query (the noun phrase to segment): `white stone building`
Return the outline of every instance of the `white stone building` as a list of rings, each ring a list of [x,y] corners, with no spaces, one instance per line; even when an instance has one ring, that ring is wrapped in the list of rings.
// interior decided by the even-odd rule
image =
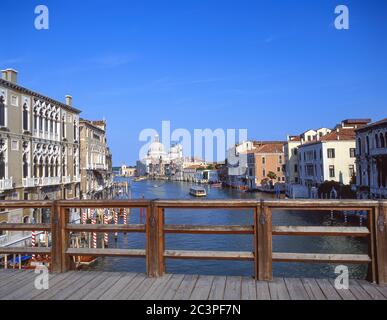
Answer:
[[[356,130],[356,134],[357,150],[356,155],[357,159],[356,163],[358,172],[357,179],[357,186],[360,197],[382,198],[387,199],[387,118],[382,120]]]

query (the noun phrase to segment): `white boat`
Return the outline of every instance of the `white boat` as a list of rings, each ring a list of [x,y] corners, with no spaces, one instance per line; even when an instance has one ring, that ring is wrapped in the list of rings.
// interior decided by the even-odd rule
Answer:
[[[203,187],[198,186],[194,186],[190,188],[190,195],[197,197],[206,197],[207,195],[206,189]]]

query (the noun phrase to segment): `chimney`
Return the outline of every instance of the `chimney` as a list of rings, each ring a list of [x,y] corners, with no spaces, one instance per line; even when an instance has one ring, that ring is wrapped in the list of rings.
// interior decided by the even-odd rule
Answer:
[[[8,81],[8,82],[17,83],[17,76],[18,72],[16,70],[12,69],[9,68],[9,69],[2,70],[2,79]]]
[[[68,95],[65,96],[66,101],[66,105],[70,106],[71,108],[72,104],[72,96]]]

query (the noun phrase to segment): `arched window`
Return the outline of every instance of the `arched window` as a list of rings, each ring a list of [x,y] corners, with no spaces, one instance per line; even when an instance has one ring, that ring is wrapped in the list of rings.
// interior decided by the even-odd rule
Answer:
[[[380,133],[380,146],[381,148],[385,148],[385,139],[383,133]]]
[[[73,136],[75,141],[77,141],[77,124],[75,120],[73,124],[74,125],[73,130],[74,128]]]
[[[38,161],[36,157],[35,157],[33,161],[33,173],[34,177],[38,177]]]
[[[65,157],[63,157],[62,160],[62,176],[66,176],[66,168]]]
[[[28,117],[29,119],[28,114],[28,107],[26,103],[23,106],[23,130],[27,131],[29,130]]]
[[[28,160],[27,153],[24,153],[23,156],[23,178],[27,178],[28,176]]]
[[[39,177],[42,178],[43,176],[43,160],[44,159],[40,158],[39,163]]]
[[[48,158],[46,158],[45,161],[45,177],[49,177],[50,166]]]
[[[58,173],[59,169],[59,164],[58,159],[56,159],[55,164],[55,176],[58,177],[59,175],[59,171]]]
[[[50,165],[50,176],[53,177],[55,176],[54,168],[55,169],[54,159],[52,157]]]
[[[4,97],[2,96],[0,96],[0,126],[5,126],[5,104]]]
[[[370,142],[368,134],[366,138],[366,142],[367,154],[371,153],[370,152]]]
[[[360,156],[362,153],[362,145],[361,140],[362,139],[358,138],[358,149],[359,151],[358,152]]]
[[[5,179],[5,158],[3,150],[1,153],[0,151],[0,179]]]
[[[375,138],[375,148],[379,148],[379,137],[376,133]]]

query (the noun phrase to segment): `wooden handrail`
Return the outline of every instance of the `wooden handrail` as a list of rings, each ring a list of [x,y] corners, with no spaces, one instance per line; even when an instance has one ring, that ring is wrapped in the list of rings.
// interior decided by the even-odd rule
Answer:
[[[46,201],[0,201],[0,208],[51,208],[51,224],[0,224],[0,230],[21,231],[47,231],[52,233],[52,248],[0,248],[0,254],[19,254],[24,253],[51,254],[53,271],[66,272],[71,266],[70,256],[108,256],[145,257],[148,276],[162,276],[165,269],[165,259],[195,259],[240,260],[254,261],[256,280],[270,280],[272,276],[272,262],[359,263],[369,264],[371,281],[387,284],[387,201],[355,200],[158,200],[136,199],[134,200],[68,200]],[[369,241],[369,254],[329,254],[272,252],[272,236],[327,236],[366,237]],[[368,227],[298,226],[272,226],[272,214],[279,210],[328,211],[341,211],[345,210],[368,211]],[[253,235],[254,247],[252,252],[204,251],[170,250],[165,248],[165,234],[222,234],[229,235],[236,234]],[[165,224],[165,210],[186,209],[204,210],[208,209],[247,210],[251,212],[254,221],[253,225],[181,225]],[[70,224],[68,220],[70,208],[146,208],[146,224],[118,225],[92,225]],[[103,232],[146,233],[146,249],[85,249],[69,248],[69,232]]]

